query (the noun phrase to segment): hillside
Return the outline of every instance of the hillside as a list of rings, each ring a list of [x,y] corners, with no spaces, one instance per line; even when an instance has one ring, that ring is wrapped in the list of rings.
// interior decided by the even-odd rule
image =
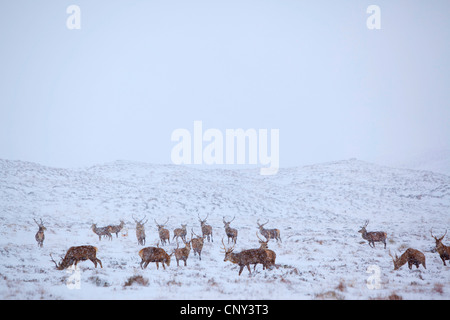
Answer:
[[[204,170],[187,167],[119,161],[80,169],[58,169],[27,162],[0,160],[0,298],[5,299],[205,299],[317,299],[326,298],[349,299],[384,299],[395,293],[405,299],[450,299],[450,266],[444,267],[438,255],[430,251],[435,247],[429,231],[442,235],[450,224],[450,176],[430,172],[386,167],[355,160],[347,160],[302,167],[281,169],[275,176],[260,176],[258,170]],[[154,219],[161,223],[170,218],[167,226],[171,233],[183,223],[199,235],[198,214],[203,218],[209,214],[208,223],[213,227],[214,243],[205,243],[201,261],[191,253],[186,267],[177,267],[174,258],[168,270],[158,269],[152,262],[145,271],[140,269],[138,252],[142,247],[137,244],[133,216],[146,219],[147,246],[155,246],[159,239]],[[235,219],[231,224],[239,233],[235,251],[259,247],[256,220],[269,221],[265,228],[280,228],[282,243],[270,241],[268,246],[277,253],[277,268],[267,271],[258,266],[251,277],[246,269],[239,278],[237,266],[223,261],[224,255],[221,251],[221,240],[225,235],[222,216]],[[91,244],[98,248],[97,257],[103,261],[103,269],[96,269],[89,260],[78,265],[81,284],[80,290],[67,287],[73,277],[72,271],[57,271],[48,254],[58,259],[73,245]],[[409,246],[425,252],[428,269],[409,270],[407,264],[395,272],[387,250],[402,252]],[[366,219],[370,220],[367,230],[382,230],[388,233],[388,249],[384,250],[379,243],[373,250],[358,232]],[[126,226],[118,238],[100,241],[90,228],[93,223],[102,226],[119,223],[122,218]],[[46,228],[44,247],[38,249],[34,236],[38,230],[33,218],[44,220]],[[372,275],[370,266],[376,266],[380,272],[380,289],[368,289],[366,282]],[[141,276],[149,282],[142,284],[123,285],[134,276]],[[172,243],[164,248],[170,253],[177,245]],[[450,245],[450,235],[443,242]]]

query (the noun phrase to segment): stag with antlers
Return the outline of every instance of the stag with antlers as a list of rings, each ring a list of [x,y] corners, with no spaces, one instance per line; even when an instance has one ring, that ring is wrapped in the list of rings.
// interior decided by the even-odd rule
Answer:
[[[208,213],[206,217],[203,221],[197,213],[199,221],[201,225],[201,228],[203,237],[207,237],[208,242],[209,242],[211,238],[211,242],[213,242],[213,237],[212,228],[211,226],[206,224],[207,219],[209,215]]]
[[[432,233],[432,228],[430,231],[431,235],[435,240],[435,248],[438,253],[439,253],[440,257],[443,262],[444,266],[446,266],[446,264],[445,260],[450,260],[450,246],[445,246],[442,242],[443,239],[447,233],[447,229],[443,236],[439,238],[440,237],[435,237]]]
[[[40,222],[38,222],[34,219],[33,219],[36,224],[37,224],[39,229],[35,236],[35,238],[37,242],[38,247],[43,247],[43,243],[45,238],[44,232],[46,229],[44,225],[44,223],[42,219],[40,219]]]
[[[270,221],[268,220],[262,224],[259,223],[259,219],[258,218],[257,223],[260,232],[267,240],[268,241],[271,239],[276,239],[278,243],[278,239],[281,242],[280,230],[278,229],[265,229],[264,226],[265,225]]]
[[[392,255],[389,249],[389,254],[391,257],[393,261],[394,265],[394,270],[397,270],[402,266],[407,263],[410,270],[411,270],[413,265],[415,265],[418,269],[420,264],[422,264],[424,268],[425,269],[426,269],[426,265],[425,256],[423,253],[418,250],[410,248],[408,248],[399,258],[396,253],[395,255],[395,259]]]
[[[144,225],[148,222],[148,218],[144,223],[143,221],[146,217],[145,215],[141,220],[137,220],[132,214],[132,217],[136,224],[136,234],[137,240],[139,245],[145,245],[145,241],[146,237],[145,233],[145,229]]]
[[[55,263],[57,270],[62,270],[67,268],[74,264],[76,268],[78,261],[91,260],[94,264],[95,268],[97,268],[97,262],[99,263],[102,269],[102,264],[100,260],[96,257],[97,249],[96,247],[88,245],[83,246],[77,246],[69,248],[65,256],[60,263],[56,263],[50,253],[51,260]]]
[[[235,217],[233,217],[233,219],[227,222],[225,219],[225,217],[223,217],[223,221],[225,230],[228,240],[228,245],[231,237],[232,243],[236,244],[237,240],[238,231],[235,229],[230,227],[230,224],[233,220],[234,222]]]
[[[162,224],[160,224],[154,219],[156,225],[158,229],[159,236],[161,241],[161,244],[164,245],[166,244],[166,241],[168,241],[170,245],[170,234],[169,230],[165,229],[165,227],[167,223],[169,220],[169,218],[167,218],[167,220]]]
[[[276,253],[272,250],[268,249],[268,244],[269,240],[267,240],[265,241],[258,236],[258,232],[256,232],[257,237],[259,240],[260,245],[261,245],[259,249],[265,250],[267,255],[266,264],[264,265],[263,263],[263,270],[267,267],[271,267],[275,266],[276,257]],[[256,265],[256,264],[255,264],[254,269],[255,271]]]
[[[358,232],[362,234],[362,238],[366,240],[368,240],[369,244],[370,247],[375,248],[375,242],[380,242],[384,243],[384,249],[386,249],[386,243],[387,233],[382,231],[368,232],[367,232],[366,228],[370,220],[366,220],[365,223]]]
[[[265,250],[261,249],[252,249],[244,250],[238,253],[233,253],[235,245],[227,249],[222,238],[222,243],[223,247],[222,248],[225,255],[224,262],[229,261],[235,264],[239,265],[239,277],[246,266],[249,272],[249,276],[251,274],[250,264],[263,264],[263,269],[265,269],[267,265],[267,254]]]

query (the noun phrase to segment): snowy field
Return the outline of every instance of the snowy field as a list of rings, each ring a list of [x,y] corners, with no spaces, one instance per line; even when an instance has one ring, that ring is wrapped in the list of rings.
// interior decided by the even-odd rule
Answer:
[[[386,167],[355,160],[348,160],[280,170],[275,176],[259,176],[259,170],[205,170],[169,165],[158,165],[121,161],[79,169],[58,169],[27,162],[0,160],[0,299],[394,299],[450,299],[450,260],[445,267],[438,254],[432,251],[435,243],[429,232],[442,236],[450,226],[450,176],[431,172]],[[201,261],[191,253],[186,266],[177,267],[175,258],[166,270],[151,263],[145,271],[140,268],[138,252],[143,246],[138,245],[132,215],[139,218],[146,216],[147,246],[155,246],[159,239],[154,219],[161,223],[170,218],[167,226],[171,233],[183,223],[200,235],[199,215],[203,218],[208,214],[207,223],[213,227],[214,242],[205,242]],[[265,228],[280,228],[282,242],[269,241],[269,247],[277,253],[276,269],[263,270],[260,264],[250,277],[246,268],[238,277],[238,266],[225,261],[221,249],[221,240],[225,235],[222,219],[236,217],[231,224],[239,233],[235,251],[259,247],[256,222],[269,220]],[[104,267],[95,269],[90,261],[80,262],[77,270],[58,271],[50,258],[51,253],[57,262],[70,246],[85,244],[95,245]],[[395,272],[388,251],[401,253],[410,247],[421,250],[426,256],[427,268],[409,270],[407,264]],[[90,228],[94,222],[99,226],[118,223],[123,219],[126,225],[118,238],[99,240]],[[379,242],[372,249],[357,231],[369,219],[368,231],[386,231],[388,236],[386,251]],[[39,249],[34,238],[38,228],[32,218],[44,220],[46,228],[44,247]],[[170,253],[177,245],[172,242],[163,248]],[[450,233],[442,241],[450,246]]]

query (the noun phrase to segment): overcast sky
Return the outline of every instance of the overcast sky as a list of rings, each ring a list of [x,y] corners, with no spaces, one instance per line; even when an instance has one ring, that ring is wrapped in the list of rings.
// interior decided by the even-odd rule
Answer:
[[[435,149],[450,148],[450,1],[335,0],[325,1],[277,0],[206,0],[36,1],[10,1],[0,3],[0,158],[30,161],[57,167],[77,167],[122,159],[156,163],[171,163],[171,133],[180,127],[193,131],[194,120],[202,121],[204,129],[280,129],[280,166],[286,167],[353,158],[375,162],[384,157],[397,157]],[[81,30],[68,30],[66,8],[74,3],[81,8]],[[381,30],[368,30],[366,8],[373,3],[381,8]]]

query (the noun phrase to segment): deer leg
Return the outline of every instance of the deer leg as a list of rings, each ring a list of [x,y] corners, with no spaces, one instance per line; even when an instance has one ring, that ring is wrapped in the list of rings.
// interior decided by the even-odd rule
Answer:
[[[103,268],[102,265],[102,263],[100,259],[96,258],[96,261],[100,264],[101,268]]]
[[[241,265],[239,271],[239,276],[240,276],[244,267],[244,265]]]
[[[159,270],[159,264],[160,263],[156,262],[157,270]]]
[[[441,255],[443,256],[440,256],[443,262],[444,266],[446,266],[445,257],[446,256]]]
[[[250,266],[249,264],[245,265],[247,266],[249,273],[249,275],[251,275],[251,271]],[[255,266],[256,266],[256,265],[255,264]]]

